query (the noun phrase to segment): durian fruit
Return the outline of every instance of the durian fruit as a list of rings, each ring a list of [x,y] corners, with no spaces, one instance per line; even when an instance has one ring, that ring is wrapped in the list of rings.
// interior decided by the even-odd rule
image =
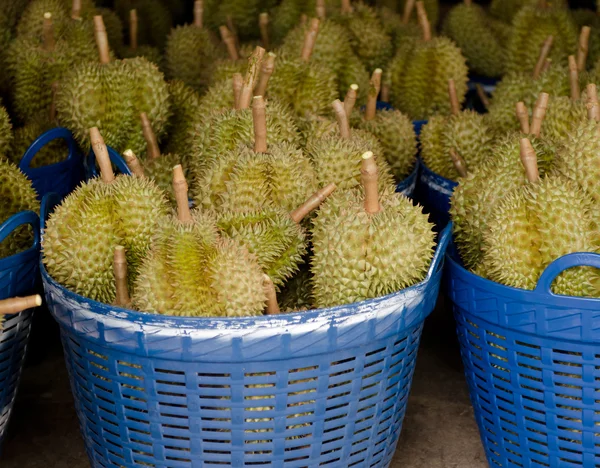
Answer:
[[[594,201],[573,181],[557,176],[548,176],[541,180],[538,171],[535,150],[526,138],[521,141],[521,155],[528,183],[507,195],[494,209],[487,229],[484,233],[482,268],[488,278],[495,282],[522,289],[534,289],[541,274],[551,262],[564,255],[576,252],[600,252],[600,247],[595,230]],[[600,276],[596,269],[580,267],[566,270],[554,282],[553,291],[557,294],[573,296],[591,296],[600,297]]]
[[[162,63],[162,57],[161,52],[157,48],[147,45],[138,45],[138,26],[139,22],[137,14],[137,10],[133,9],[130,11],[129,26],[129,46],[122,49],[121,57],[125,58],[144,57],[150,62],[160,67]]]
[[[0,330],[2,332],[5,316],[17,314],[25,310],[41,306],[42,302],[42,299],[40,295],[30,295],[32,296],[8,298],[0,300]]]
[[[12,146],[13,140],[12,124],[8,113],[4,106],[0,105],[0,155],[6,156],[10,154],[10,150]]]
[[[402,195],[387,191],[378,194],[377,166],[370,151],[363,155],[361,174],[363,187],[356,187],[350,190],[338,191],[324,203],[316,216],[312,235],[314,252],[311,263],[314,287],[313,292],[316,307],[333,307],[378,297],[398,291],[413,285],[424,279],[433,255],[434,235],[432,228],[421,208],[413,205],[411,201]]]
[[[191,212],[188,205],[187,186],[181,165],[173,169],[173,183],[178,203],[177,215],[167,215],[160,220],[152,241],[152,247],[141,264],[133,295],[134,306],[141,311],[166,315],[204,317],[229,317],[262,315],[267,297],[263,288],[264,275],[255,256],[234,240],[219,236],[214,218],[210,214],[195,210]]]
[[[514,16],[519,12],[521,8],[527,4],[529,0],[492,0],[489,8],[490,14],[499,20],[508,23],[512,23]]]
[[[136,10],[139,19],[138,38],[140,44],[147,44],[155,47],[160,50],[164,49],[169,32],[172,26],[172,18],[169,9],[159,0],[115,0],[114,7],[122,22],[126,27],[126,34],[130,36],[129,25],[129,16],[131,10]]]
[[[112,48],[119,57],[122,57],[125,51],[124,36],[123,37],[124,27],[120,18],[114,10],[107,8],[96,8],[96,15],[102,16],[107,33],[108,41]]]
[[[218,50],[214,44],[208,31],[203,27],[202,9],[194,8],[194,24],[176,27],[169,34],[165,50],[165,57],[167,76],[171,79],[180,80],[198,92],[204,92],[211,80],[214,63],[219,56]]]
[[[378,10],[378,16],[381,21],[386,32],[391,37],[394,54],[403,43],[411,40],[415,42],[422,37],[422,32],[418,23],[410,21],[414,10],[414,0],[407,3],[404,11],[402,15],[387,7],[383,7]]]
[[[56,38],[62,38],[65,28],[70,28],[73,20],[78,21],[82,24],[87,27],[86,21],[80,21],[78,20],[90,20],[95,13],[95,6],[92,0],[35,0],[30,2],[25,10],[19,13],[19,19],[16,31],[16,36],[22,38],[28,37],[39,38],[43,36],[44,25],[42,20],[46,13],[50,13],[55,31]]]
[[[286,282],[279,296],[279,303],[281,308],[284,312],[305,311],[313,308],[312,289],[312,277],[310,270],[305,263],[296,275]]]
[[[504,62],[505,58],[504,45],[496,35],[494,30],[490,25],[490,20],[485,10],[471,0],[464,0],[464,2],[452,8],[445,19],[443,28],[444,34],[456,42],[466,59],[470,70],[477,74],[489,77],[500,77],[504,71]]]
[[[193,122],[193,118],[198,107],[200,107],[200,97],[193,89],[180,80],[168,81],[168,88],[171,99],[171,115],[165,135],[164,148],[167,153],[174,153],[182,155],[188,151],[188,147],[187,143]]]
[[[431,24],[433,25],[434,29],[438,23],[440,15],[439,10],[439,0],[424,0],[423,2],[425,10],[429,19]],[[406,11],[407,4],[408,4],[415,0],[392,0],[397,6],[397,11]]]
[[[4,223],[10,217],[22,211],[29,210],[39,213],[39,205],[35,192],[26,176],[13,164],[0,155],[0,199],[3,201],[0,204],[0,224]],[[4,241],[0,242],[0,258],[4,258],[31,247],[33,240],[33,236],[30,228],[26,227],[21,227],[7,237]]]
[[[138,269],[150,246],[152,236],[160,219],[167,215],[169,209],[165,194],[147,179],[122,175],[114,176],[106,146],[97,128],[91,128],[90,135],[93,149],[101,170],[101,178],[93,179],[82,185],[67,197],[48,219],[43,242],[43,261],[49,274],[62,285],[80,295],[109,304],[113,302],[116,294],[112,264],[114,248],[118,245],[125,246],[130,273],[129,284],[131,290],[138,273]]]
[[[454,80],[461,103],[464,99],[467,89],[467,66],[459,48],[450,39],[443,37],[432,38],[430,26],[422,2],[416,3],[420,20],[423,30],[423,40],[416,43],[412,49],[400,49],[390,67],[392,69],[391,104],[414,120],[425,120],[435,114],[447,114],[451,111],[447,96],[447,84],[450,79]]]

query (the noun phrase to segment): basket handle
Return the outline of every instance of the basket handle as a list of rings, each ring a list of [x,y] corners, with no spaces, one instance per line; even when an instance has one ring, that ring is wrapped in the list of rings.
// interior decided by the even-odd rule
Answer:
[[[0,225],[0,242],[4,241],[5,239],[19,227],[23,225],[31,225],[34,233],[34,242],[31,248],[38,249],[40,244],[40,223],[39,216],[31,210],[20,212],[12,216]]]
[[[432,260],[426,279],[428,282],[438,269],[445,256],[445,253],[450,242],[452,238],[452,233],[453,225],[451,221],[443,230],[440,234],[437,247]]]
[[[42,199],[40,207],[40,228],[42,232],[45,228],[45,224],[48,218],[53,211],[55,207],[61,203],[61,198],[57,193],[52,192],[45,195]]]
[[[109,156],[112,163],[117,169],[121,173],[125,175],[131,175],[131,171],[123,158],[118,152],[109,146],[107,146]],[[96,161],[95,154],[91,148],[86,159],[86,175],[88,180],[99,176],[99,173],[96,167]]]
[[[41,151],[41,149],[51,142],[58,139],[62,139],[66,141],[68,148],[68,154],[66,160],[72,159],[76,155],[80,153],[76,142],[72,134],[68,129],[61,127],[56,127],[45,132],[33,142],[23,155],[19,164],[19,168],[26,174],[30,167],[31,162],[36,155]]]
[[[535,291],[540,293],[553,294],[551,291],[551,287],[556,278],[564,271],[571,268],[582,266],[588,266],[600,269],[600,254],[585,252],[578,252],[565,255],[552,262],[545,270],[540,277],[536,286]]]

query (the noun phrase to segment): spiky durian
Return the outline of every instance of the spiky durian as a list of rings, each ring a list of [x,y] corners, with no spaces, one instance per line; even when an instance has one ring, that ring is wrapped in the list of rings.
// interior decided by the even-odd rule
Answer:
[[[310,269],[303,265],[298,273],[285,283],[279,296],[279,301],[281,308],[284,312],[289,312],[309,310],[312,308],[313,299],[312,296],[312,276],[310,273]]]
[[[0,155],[8,156],[10,154],[10,150],[12,146],[13,139],[12,126],[9,115],[4,106],[0,105]]]
[[[106,29],[109,44],[118,56],[122,57],[125,50],[123,31],[123,24],[116,12],[108,8],[96,8],[96,14],[102,16]]]
[[[169,9],[159,0],[115,0],[115,9],[125,27],[126,34],[129,36],[129,19],[131,10],[136,10],[139,19],[138,32],[139,43],[153,46],[161,50],[165,47],[167,37],[172,25],[172,18]]]
[[[80,3],[81,9],[77,12],[72,12],[73,0],[35,0],[30,2],[26,9],[19,13],[19,20],[16,32],[17,36],[22,38],[27,37],[42,37],[43,31],[43,18],[46,13],[50,13],[53,20],[57,39],[63,36],[64,29],[72,26],[72,16],[76,15],[80,18],[90,20],[95,13],[95,7],[92,0],[82,0]],[[89,24],[83,25],[89,30]]]
[[[425,10],[430,21],[434,28],[438,23],[440,14],[439,13],[439,0],[423,0]],[[406,3],[409,0],[391,0],[396,3],[397,7],[397,11],[405,11]]]
[[[122,58],[128,58],[143,57],[150,62],[160,67],[162,65],[163,59],[161,52],[158,48],[145,44],[139,46],[138,33],[139,21],[136,10],[131,10],[129,21],[129,32],[130,36],[129,41],[129,45],[125,48],[121,43],[120,52],[119,52]]]
[[[196,109],[200,106],[200,98],[196,92],[182,81],[175,80],[168,83],[168,88],[171,99],[171,117],[168,123],[168,128],[165,135],[164,148],[167,153],[174,153],[182,155],[189,151],[188,145],[189,137]]]

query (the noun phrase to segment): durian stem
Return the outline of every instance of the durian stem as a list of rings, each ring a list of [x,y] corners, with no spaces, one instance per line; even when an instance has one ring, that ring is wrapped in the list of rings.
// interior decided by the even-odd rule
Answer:
[[[99,59],[101,64],[107,64],[110,62],[110,58],[109,47],[106,29],[101,15],[96,15],[98,16],[94,16],[94,26],[95,38],[99,54]]]
[[[235,73],[232,80],[234,97],[234,109],[239,110],[240,108],[240,103],[241,93],[243,85],[244,79],[240,73]]]
[[[264,12],[259,14],[259,25],[262,43],[265,49],[270,49],[269,34],[269,17],[268,13]]]
[[[134,175],[141,178],[145,178],[145,173],[143,168],[136,156],[131,149],[127,149],[123,154],[126,163],[129,168]]]
[[[274,284],[271,279],[268,275],[264,274],[263,277],[263,287],[266,298],[266,315],[276,315],[280,314],[280,309],[278,304],[276,290]]]
[[[413,11],[415,6],[415,0],[406,0],[402,19],[402,23],[404,24],[408,24]]]
[[[365,192],[365,201],[364,203],[365,211],[370,214],[378,213],[380,209],[378,189],[378,168],[374,158],[373,152],[369,151],[362,155],[361,175],[361,179]]]
[[[488,97],[486,93],[481,84],[478,83],[475,85],[477,94],[485,109],[489,109],[490,102]]]
[[[341,12],[344,14],[349,14],[353,12],[353,8],[352,8],[350,0],[341,0]]]
[[[537,161],[537,157],[534,149],[529,139],[527,138],[522,138],[520,141],[520,155],[521,161],[525,169],[527,178],[530,183],[534,183],[538,182],[540,178],[539,173]]]
[[[316,40],[318,33],[320,24],[320,20],[317,18],[312,18],[309,29],[305,35],[303,46],[301,54],[301,59],[306,62],[309,61],[315,46]]]
[[[173,187],[176,199],[178,220],[182,223],[188,223],[192,222],[191,212],[189,207],[188,194],[188,185],[181,165],[176,165],[173,169]]]
[[[239,39],[237,30],[233,22],[232,16],[227,14],[226,19],[226,24],[234,39],[236,49],[239,50]]]
[[[318,16],[316,17],[324,20],[327,14],[327,9],[325,6],[325,0],[317,0],[317,5],[315,9],[315,14]],[[303,15],[305,18],[306,20],[306,15]]]
[[[423,33],[423,40],[427,42],[432,39],[431,26],[427,16],[427,14],[422,0],[416,2],[417,13],[419,22]]]
[[[589,49],[589,42],[591,30],[590,26],[583,26],[579,38],[577,54],[577,67],[579,72],[583,72],[585,70]]]
[[[199,28],[203,28],[203,0],[195,0],[194,5],[193,16],[194,14],[194,21],[193,23],[195,27]]]
[[[589,120],[600,121],[600,108],[597,91],[597,86],[591,83],[586,86],[587,99],[586,108],[587,106]]]
[[[52,18],[52,14],[49,12],[44,13],[43,28],[43,39],[44,49],[50,52],[54,50],[56,43],[55,44],[54,30]]]
[[[579,82],[579,74],[576,60],[575,56],[571,55],[568,57],[569,69],[569,75],[571,94],[571,99],[574,101],[578,101],[581,97],[580,87]]]
[[[454,165],[454,166],[458,173],[462,177],[467,177],[468,173],[466,163],[462,157],[451,147],[450,151],[450,156]]]
[[[249,61],[248,69],[243,84],[240,96],[239,107],[241,109],[246,109],[250,107],[253,95],[254,88],[265,52],[264,48],[257,46],[249,58],[248,63]]]
[[[383,102],[388,103],[390,100],[390,85],[387,81],[383,83],[382,84],[381,89],[380,100]]]
[[[299,223],[311,212],[317,208],[336,190],[336,183],[331,183],[316,192],[301,205],[290,213],[290,216],[294,222]]]
[[[122,307],[128,307],[131,303],[131,301],[128,289],[127,276],[127,263],[125,249],[123,246],[116,246],[114,251],[113,266],[114,278],[115,276],[116,295],[114,305]]]
[[[16,297],[8,299],[0,300],[0,315],[10,315],[19,313],[27,309],[41,306],[42,302],[42,299],[40,295],[30,295],[32,296],[20,297]]]
[[[219,29],[221,37],[226,46],[231,60],[235,61],[239,60],[239,54],[236,46],[235,39],[229,29],[225,25],[221,25]]]
[[[115,177],[113,171],[112,166],[106,145],[100,132],[97,127],[93,127],[89,130],[92,149],[96,158],[97,163],[100,168],[101,177],[104,183],[110,183],[114,181]]]
[[[258,83],[254,91],[255,95],[260,95],[264,96],[266,94],[268,83],[275,69],[275,62],[276,56],[273,52],[269,52],[266,57],[262,64]]]
[[[534,107],[531,125],[531,134],[536,137],[540,136],[542,124],[547,110],[549,99],[549,94],[545,93],[540,93],[539,97]]]
[[[81,4],[81,0],[73,0],[72,5],[71,18],[74,20],[80,20],[81,18],[81,10],[82,6]]]
[[[352,114],[357,98],[359,86],[356,84],[352,84],[348,90],[343,103],[346,115],[349,116]]]
[[[377,100],[379,94],[381,89],[381,85],[382,71],[379,67],[373,73],[370,82],[370,86],[369,90],[367,103],[364,117],[366,121],[374,120],[376,116]]]
[[[348,117],[345,111],[343,103],[337,98],[332,105],[335,113],[339,128],[341,137],[345,139],[350,139],[350,129]]]
[[[523,101],[516,104],[516,115],[520,123],[522,133],[526,134],[530,134],[529,115],[528,110]]]
[[[542,74],[542,70],[549,55],[554,39],[551,34],[544,42],[540,51],[540,54],[533,73],[533,78],[536,79]]]
[[[267,153],[267,133],[266,110],[265,102],[262,96],[255,96],[253,100],[252,110],[254,131],[255,140],[254,145],[254,153]]]
[[[547,58],[542,69],[542,74],[546,73],[550,68],[552,64],[552,60],[549,58]]]
[[[448,84],[448,89],[450,101],[451,113],[454,115],[458,115],[460,112],[460,106],[454,79],[449,79]]]
[[[133,50],[137,50],[138,46],[138,18],[136,9],[132,9],[130,12],[130,26],[129,30],[130,36],[130,48]]]
[[[147,151],[149,159],[154,159],[159,158],[161,154],[155,133],[154,132],[150,121],[146,113],[142,112],[140,115],[143,135],[147,145]]]
[[[58,81],[56,81],[51,84],[51,103],[49,113],[49,118],[51,123],[55,123],[57,114],[56,107],[56,99],[57,95],[60,85]]]

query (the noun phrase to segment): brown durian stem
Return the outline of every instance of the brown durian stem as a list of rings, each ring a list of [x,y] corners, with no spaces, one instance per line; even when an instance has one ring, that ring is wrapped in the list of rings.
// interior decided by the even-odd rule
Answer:
[[[80,20],[81,18],[81,10],[82,6],[81,4],[81,0],[73,0],[72,4],[71,17],[74,20]]]
[[[550,35],[544,42],[542,46],[538,60],[534,69],[533,76],[534,79],[537,79],[541,74],[547,58],[548,58],[553,42],[554,38]]]
[[[128,289],[127,274],[127,264],[125,248],[119,245],[115,247],[113,262],[113,271],[115,279],[116,295],[114,305],[121,307],[130,307],[131,301]]]
[[[586,86],[587,100],[586,106],[587,108],[589,121],[590,120],[600,121],[600,106],[598,98],[597,90],[597,86],[591,83]]]
[[[537,137],[540,136],[542,124],[547,110],[549,99],[549,94],[545,93],[541,93],[534,107],[531,125],[531,134]]]
[[[466,162],[464,160],[452,147],[449,152],[454,166],[458,173],[462,177],[467,177],[468,173]]]
[[[244,79],[240,73],[235,73],[232,80],[234,97],[234,109],[239,110],[240,108],[240,103],[241,93],[243,85]]]
[[[100,167],[101,177],[104,183],[110,183],[115,180],[111,162],[106,145],[100,132],[97,127],[93,127],[89,130],[92,149],[94,153],[99,167]]]
[[[177,165],[173,167],[173,187],[175,195],[177,207],[177,214],[178,220],[182,223],[188,223],[192,222],[191,212],[189,207],[188,194],[188,185],[181,165]]]
[[[380,100],[383,102],[389,103],[390,99],[390,86],[388,82],[383,82],[381,88]]]
[[[485,109],[489,109],[490,102],[488,97],[486,93],[481,84],[478,83],[475,85],[477,94]]]
[[[136,156],[131,149],[127,149],[123,154],[126,163],[129,168],[134,175],[141,178],[145,178],[145,173],[143,168]]]
[[[195,27],[199,28],[203,28],[203,0],[195,0],[194,5],[193,16],[194,14],[194,21],[193,23]]]
[[[366,121],[374,120],[376,116],[377,99],[381,89],[382,70],[379,68],[373,72],[370,82],[370,86],[366,108],[364,117]]]
[[[239,107],[241,109],[246,109],[250,107],[253,95],[255,85],[265,51],[264,48],[257,46],[251,55],[248,60],[249,63],[247,72],[243,84],[240,96]]]
[[[516,105],[516,115],[520,123],[522,133],[526,134],[530,134],[529,116],[527,107],[525,106],[524,102],[518,102]]]
[[[335,113],[339,128],[341,137],[345,139],[350,139],[350,129],[348,117],[345,111],[344,104],[337,98],[332,105]]]
[[[41,306],[42,302],[42,299],[40,295],[30,295],[32,296],[21,297],[17,297],[1,300],[0,301],[0,315],[10,315],[19,313],[27,309]]]
[[[373,152],[369,151],[362,155],[361,175],[361,179],[365,192],[365,201],[364,203],[365,211],[370,214],[378,213],[380,209],[378,189],[378,170],[376,162],[375,163]]]
[[[138,46],[138,18],[136,9],[132,9],[130,12],[130,26],[129,30],[130,36],[130,48],[133,50],[137,50]]]
[[[156,136],[154,132],[150,121],[146,113],[142,112],[140,115],[142,125],[142,129],[143,135],[147,145],[147,151],[149,159],[154,159],[159,158],[161,154]]]
[[[49,118],[50,122],[55,123],[56,121],[57,116],[56,105],[56,99],[57,95],[60,85],[58,81],[56,81],[51,84],[51,103],[49,113]]]
[[[326,9],[325,0],[317,0],[316,3],[316,10],[315,12],[317,17],[321,19],[325,19],[326,17]],[[302,15],[305,17],[305,21],[307,20],[306,15]]]
[[[301,205],[290,213],[290,217],[297,223],[299,223],[311,212],[317,208],[335,191],[336,187],[336,183],[331,183],[316,192],[308,199]]]
[[[449,79],[448,84],[448,89],[450,101],[451,111],[452,115],[458,115],[460,112],[460,106],[454,79]]]
[[[348,90],[343,103],[346,115],[346,116],[350,116],[352,114],[357,98],[359,86],[356,84],[352,84]]]
[[[353,8],[352,8],[350,0],[341,0],[341,12],[344,14],[349,14],[353,12]]]
[[[110,61],[110,56],[109,47],[106,29],[101,15],[96,15],[98,16],[94,16],[94,28],[95,38],[99,54],[99,59],[101,64],[108,64]]]
[[[231,15],[227,15],[226,18],[226,23],[227,27],[231,33],[235,41],[235,44],[236,50],[239,50],[239,39],[237,29],[235,26]]]
[[[529,139],[527,138],[522,138],[520,141],[520,155],[521,161],[524,167],[526,172],[526,176],[529,182],[533,183],[538,182],[540,178],[539,173],[537,161],[537,157],[534,149]]]
[[[56,44],[54,34],[54,28],[52,19],[52,15],[49,11],[44,14],[43,25],[43,39],[44,49],[50,52],[54,50]]]
[[[239,55],[235,41],[235,39],[230,30],[225,25],[221,25],[219,29],[221,37],[226,46],[231,60],[235,61],[239,60]]]
[[[280,310],[279,305],[277,300],[277,296],[275,287],[271,279],[268,275],[264,274],[263,277],[263,287],[266,297],[266,315],[276,315],[280,314]]]
[[[574,101],[578,101],[581,97],[580,87],[579,82],[579,74],[576,60],[575,56],[571,55],[568,57],[569,69],[569,75],[571,94],[571,99]]]
[[[265,102],[262,96],[255,96],[253,100],[252,110],[255,141],[254,144],[254,153],[267,153],[267,133],[266,110]]]
[[[258,83],[254,91],[254,95],[260,95],[264,96],[266,93],[269,80],[273,73],[275,69],[275,62],[276,56],[273,52],[269,52],[266,56],[262,63],[261,70],[259,78]]]
[[[312,18],[309,29],[305,35],[303,46],[301,54],[301,59],[306,62],[308,62],[313,52],[319,30],[320,22],[319,18]]]
[[[416,2],[417,13],[419,22],[423,33],[423,40],[427,42],[432,39],[431,26],[429,21],[427,15],[423,2],[421,0]]]
[[[579,38],[577,54],[577,67],[579,72],[583,72],[585,70],[589,49],[589,42],[591,30],[590,26],[583,26]]]
[[[415,7],[415,0],[406,0],[403,13],[402,22],[404,24],[408,24],[410,20],[410,18]]]
[[[269,17],[268,13],[264,12],[259,14],[259,25],[262,43],[263,47],[266,49],[270,49],[269,34]]]

